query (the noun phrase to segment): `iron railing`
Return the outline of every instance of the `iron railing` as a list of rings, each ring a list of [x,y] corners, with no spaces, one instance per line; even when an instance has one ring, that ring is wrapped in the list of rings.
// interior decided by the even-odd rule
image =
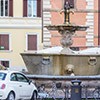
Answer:
[[[55,76],[39,75],[27,75],[27,77],[28,77],[33,80],[34,80],[34,81],[38,88],[38,94],[39,94],[38,96],[39,100],[41,99],[48,98],[52,98],[52,100],[59,100],[56,98],[59,98],[61,100],[70,100],[71,96],[71,87],[72,85],[71,80],[81,80],[82,84],[81,82],[82,89],[81,94],[81,98],[85,100],[100,100],[100,78],[99,74],[98,76]]]

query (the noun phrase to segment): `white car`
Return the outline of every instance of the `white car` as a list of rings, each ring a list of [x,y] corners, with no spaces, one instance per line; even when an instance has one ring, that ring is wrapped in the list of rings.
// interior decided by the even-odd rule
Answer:
[[[29,100],[36,100],[37,96],[37,90],[36,86],[32,83],[33,82],[29,80],[23,73],[15,71],[4,70],[0,70],[0,100],[16,100],[20,99]]]

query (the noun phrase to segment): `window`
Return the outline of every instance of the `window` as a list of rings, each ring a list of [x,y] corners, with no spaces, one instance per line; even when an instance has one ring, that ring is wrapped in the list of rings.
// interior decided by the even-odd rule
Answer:
[[[13,81],[17,81],[16,75],[13,73],[12,75],[11,73],[10,80]]]
[[[41,17],[41,0],[23,0],[23,16],[26,17]]]
[[[7,34],[0,34],[0,50],[9,50],[9,35]]]
[[[71,8],[74,8],[74,0],[65,0],[65,2],[69,2]]]
[[[71,47],[69,48],[75,51],[79,51],[79,47]]]
[[[16,76],[17,76],[17,80],[20,82],[28,82],[29,80],[23,75],[19,73],[17,73]]]
[[[13,0],[0,0],[0,16],[5,16],[3,17],[8,16],[13,16]]]
[[[9,61],[0,61],[0,64],[7,68],[9,68]]]
[[[7,74],[6,73],[2,73],[1,71],[0,76],[0,80],[5,80]]]
[[[28,46],[28,50],[37,50],[37,35],[33,35],[29,34],[31,35],[28,34],[27,38],[28,44],[27,42]]]

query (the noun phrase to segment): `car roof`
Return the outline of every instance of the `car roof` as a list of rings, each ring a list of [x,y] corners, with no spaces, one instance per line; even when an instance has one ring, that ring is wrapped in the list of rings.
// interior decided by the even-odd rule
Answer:
[[[0,70],[0,72],[7,73],[20,73],[22,72],[10,70]]]

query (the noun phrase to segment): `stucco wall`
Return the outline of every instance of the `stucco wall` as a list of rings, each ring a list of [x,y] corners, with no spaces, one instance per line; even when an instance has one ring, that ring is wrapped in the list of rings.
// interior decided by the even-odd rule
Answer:
[[[4,61],[6,60],[10,62],[10,69],[20,70],[25,68],[26,70],[25,64],[20,54],[21,53],[27,52],[27,41],[26,37],[27,39],[27,34],[33,34],[37,35],[37,48],[39,49],[43,48],[42,45],[42,29],[41,31],[42,23],[41,18],[36,18],[38,17],[32,18],[23,17],[23,0],[13,0],[13,17],[0,17],[0,34],[9,34],[10,50],[4,51],[6,50],[0,50],[0,60]]]

